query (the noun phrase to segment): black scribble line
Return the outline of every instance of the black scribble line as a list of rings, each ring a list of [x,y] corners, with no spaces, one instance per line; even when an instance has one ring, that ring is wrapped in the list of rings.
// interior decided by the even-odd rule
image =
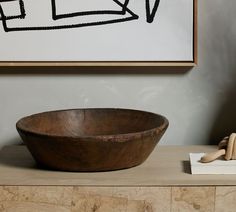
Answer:
[[[56,20],[61,19],[74,17],[79,16],[97,15],[125,15],[127,8],[127,6],[130,0],[125,0],[125,1],[122,5],[119,1],[120,4],[118,5],[120,6],[122,10],[121,11],[109,10],[90,11],[76,12],[64,14],[58,14],[57,11],[56,0],[51,0],[52,10],[52,16],[53,20]],[[118,4],[117,1],[113,0],[114,2]]]
[[[1,4],[0,6],[0,13],[3,27],[4,31],[7,32],[7,27],[6,22],[7,18],[4,13]]]
[[[124,18],[120,19],[112,20],[97,22],[85,23],[81,24],[63,25],[59,26],[55,26],[33,27],[26,27],[18,28],[16,27],[12,28],[8,28],[6,24],[5,25],[4,29],[6,32],[19,31],[25,31],[42,30],[56,30],[61,29],[74,28],[78,28],[92,26],[97,26],[101,25],[112,24],[116,23],[129,21],[137,19],[133,17],[127,17],[129,18]],[[6,23],[6,21],[4,20],[2,21]]]
[[[146,18],[148,23],[152,23],[153,22],[157,11],[160,3],[160,0],[155,0],[155,1],[152,11],[150,9],[150,0],[146,0]]]
[[[123,14],[124,16],[125,12],[125,11],[127,7],[130,0],[126,0],[123,5],[122,8],[121,14]],[[121,6],[120,4],[122,4],[118,1],[114,0],[112,0]]]
[[[56,20],[56,15],[57,17],[56,10],[56,5],[55,0],[51,0],[52,12],[52,19],[55,20]]]
[[[19,0],[20,11],[20,15],[10,16],[5,16],[4,14],[4,16],[6,20],[19,19],[24,19],[26,15],[25,13],[24,4],[23,0]],[[14,1],[16,0],[0,0],[0,2],[7,2]],[[0,20],[3,20],[2,15],[0,16]]]
[[[0,2],[9,2],[14,1],[16,0],[0,0]]]
[[[24,19],[26,15],[25,11],[24,4],[23,0],[19,0],[20,8],[21,13],[22,17],[19,17],[23,19]]]
[[[100,21],[88,23],[69,24],[57,26],[50,26],[30,27],[8,27],[7,24],[7,17],[6,17],[2,8],[0,4],[0,14],[2,18],[2,24],[5,32],[22,31],[44,30],[54,30],[72,28],[78,28],[92,26],[96,26],[103,25],[112,24],[129,21],[138,19],[140,17],[127,8],[128,0],[123,4],[116,0],[112,0],[120,6],[122,10],[118,12],[120,13],[119,14],[127,13],[131,15],[130,17],[115,19],[114,20]],[[68,18],[66,17],[72,15],[71,17],[82,15],[89,15],[99,14],[103,15],[107,14],[106,12],[102,13],[99,11],[89,11],[90,14],[87,14],[87,12],[80,12],[76,14],[78,15],[69,14],[65,14],[63,18]],[[52,4],[52,11],[53,21],[61,18],[59,14],[59,18],[57,17],[56,12],[56,5],[54,0],[51,0]],[[21,4],[21,11],[25,12],[24,5],[25,4]],[[112,14],[110,13],[108,11],[108,14]],[[27,15],[24,15],[23,19],[24,17]],[[22,2],[23,3],[23,0],[21,0]]]
[[[52,12],[52,19],[56,21],[56,20],[74,17],[80,16],[97,15],[124,15],[127,13],[131,16],[129,17],[116,19],[104,21],[97,21],[88,23],[68,24],[57,26],[52,26],[18,27],[7,27],[7,20],[18,19],[24,19],[26,16],[23,0],[19,0],[20,10],[20,15],[12,16],[6,16],[1,5],[0,6],[0,19],[2,22],[3,28],[5,32],[22,31],[45,30],[54,30],[72,28],[78,28],[92,26],[96,26],[103,25],[112,24],[130,21],[139,19],[139,16],[133,12],[127,7],[130,1],[131,0],[125,0],[124,4],[117,0],[112,0],[121,7],[120,11],[111,10],[89,11],[77,12],[65,14],[57,14],[56,7],[56,0],[51,0]],[[151,11],[150,6],[150,0],[146,0],[146,20],[149,24],[153,22],[161,0],[155,0],[154,6]],[[5,2],[14,1],[16,0],[0,0],[0,2]]]

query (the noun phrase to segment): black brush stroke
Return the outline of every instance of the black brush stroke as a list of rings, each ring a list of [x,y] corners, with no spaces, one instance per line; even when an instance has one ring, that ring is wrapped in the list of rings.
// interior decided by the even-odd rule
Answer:
[[[4,28],[5,32],[22,31],[32,31],[39,30],[37,31],[48,30],[55,30],[62,29],[75,28],[79,28],[91,26],[96,26],[103,25],[112,24],[129,21],[137,19],[137,18],[132,17],[128,17],[128,18],[119,19],[106,21],[99,22],[95,22],[79,24],[67,25],[58,26],[54,26],[46,27],[48,26],[42,27],[28,27],[16,28],[18,27],[11,28],[7,27],[6,22],[7,21],[3,20],[5,26]]]
[[[10,16],[5,16],[6,21],[7,20],[18,19],[24,19],[26,15],[25,13],[24,4],[23,0],[19,0],[20,11],[20,15]],[[17,0],[0,0],[0,2],[10,2],[15,1]],[[0,17],[0,22],[2,19],[2,17]]]
[[[155,1],[152,11],[150,9],[150,0],[146,0],[146,18],[148,23],[152,23],[153,22],[157,11],[160,3],[160,0],[155,0]]]
[[[16,16],[5,16],[2,8],[0,4],[0,12],[1,16],[0,19],[2,22],[3,27],[5,31],[6,32],[15,31],[19,31],[42,30],[53,30],[58,29],[75,28],[91,26],[94,26],[110,24],[124,22],[138,19],[140,17],[127,8],[127,6],[130,0],[126,0],[123,4],[117,0],[112,0],[120,6],[122,10],[120,11],[107,10],[95,11],[89,11],[79,12],[64,14],[59,14],[59,16],[56,12],[56,2],[55,0],[51,0],[52,8],[52,16],[53,20],[55,20],[74,17],[78,16],[97,15],[105,15],[109,14],[120,15],[124,15],[127,11],[131,16],[131,17],[105,21],[101,21],[88,23],[78,24],[67,25],[55,26],[31,27],[19,27],[9,28],[7,25],[7,20],[16,19],[21,19],[25,18],[26,14],[25,13],[24,4],[23,0],[19,0],[21,14]],[[153,22],[160,3],[160,0],[155,0],[154,6],[153,7],[151,11],[150,6],[150,0],[146,0],[146,18],[148,23],[152,23]],[[0,0],[0,2],[7,2],[14,1],[16,0]]]
[[[7,18],[4,13],[2,7],[0,3],[0,14],[2,19],[1,19],[4,31],[7,32],[7,23],[6,25]]]
[[[20,18],[25,18],[26,14],[24,6],[24,4],[23,0],[19,0],[20,9],[22,17]]]
[[[52,16],[53,20],[56,20],[61,19],[74,17],[79,16],[96,15],[108,15],[106,14],[113,15],[125,15],[127,7],[128,4],[130,0],[124,0],[126,1],[122,4],[119,4],[119,6],[123,9],[120,11],[108,10],[90,11],[76,12],[64,14],[57,14],[56,4],[56,0],[51,0],[52,10]],[[118,3],[114,0],[113,0],[116,4]]]
[[[0,0],[0,2],[10,2],[15,1],[17,0]]]
[[[21,15],[17,15],[15,16],[7,16],[3,17],[7,20],[18,19],[22,19],[25,17]],[[0,18],[0,21],[3,20],[1,16]]]
[[[130,1],[131,0],[126,0],[124,3],[122,9],[123,7],[122,12],[122,14],[125,14],[125,11]],[[119,5],[121,4],[121,3],[115,0],[112,0]]]
[[[125,12],[129,13],[132,16],[130,17],[117,19],[105,21],[101,21],[88,23],[78,24],[66,25],[56,26],[52,26],[34,27],[17,27],[9,28],[7,25],[7,17],[5,16],[2,8],[0,4],[0,13],[2,17],[2,24],[5,32],[22,31],[44,30],[54,30],[61,29],[74,28],[78,28],[92,26],[97,26],[102,25],[111,24],[129,21],[138,19],[139,17],[130,10],[123,4],[116,0],[113,1],[115,2],[122,7],[123,10],[125,7]],[[53,12],[55,12],[54,9]]]

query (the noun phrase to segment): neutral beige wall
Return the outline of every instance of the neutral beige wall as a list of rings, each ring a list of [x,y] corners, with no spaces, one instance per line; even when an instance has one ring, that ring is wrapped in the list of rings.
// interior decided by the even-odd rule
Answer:
[[[166,134],[160,144],[177,144],[181,145],[200,144],[207,144],[219,138],[232,131],[236,131],[236,111],[236,90],[236,4],[236,0],[199,0],[199,63],[198,67],[186,73],[174,74],[154,74],[148,75],[105,74],[101,75],[97,74],[57,75],[0,75],[0,146],[20,141],[15,130],[15,123],[20,117],[41,111],[65,108],[88,107],[119,107],[141,109],[160,113],[169,118],[170,126]]]

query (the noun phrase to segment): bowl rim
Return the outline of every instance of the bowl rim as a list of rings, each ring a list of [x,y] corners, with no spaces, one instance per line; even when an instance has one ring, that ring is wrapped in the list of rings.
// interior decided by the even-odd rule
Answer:
[[[48,137],[67,139],[84,139],[101,140],[101,138],[106,140],[115,140],[119,141],[122,140],[126,140],[135,137],[141,137],[145,135],[149,135],[150,133],[159,132],[165,131],[168,127],[169,123],[168,119],[164,116],[157,113],[147,111],[143,110],[132,109],[122,108],[96,108],[90,107],[92,108],[77,108],[67,109],[51,110],[32,114],[24,117],[20,119],[16,122],[16,128],[18,132],[22,132],[33,135],[43,137]],[[73,135],[70,136],[66,135],[62,135],[49,133],[45,133],[31,130],[27,129],[22,126],[22,122],[26,119],[34,116],[55,112],[73,111],[76,110],[115,110],[126,111],[137,112],[148,113],[153,115],[158,116],[162,119],[162,123],[160,126],[156,127],[150,129],[137,132],[118,134],[93,135],[79,135],[81,136]]]

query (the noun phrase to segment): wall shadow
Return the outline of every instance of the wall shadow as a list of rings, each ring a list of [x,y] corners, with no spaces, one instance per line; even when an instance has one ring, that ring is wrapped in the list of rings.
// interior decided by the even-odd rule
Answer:
[[[212,59],[207,61],[212,73],[212,78],[215,82],[208,82],[211,83],[215,83],[216,89],[218,101],[214,107],[218,109],[213,120],[208,139],[209,143],[207,144],[217,144],[225,137],[236,131],[236,85],[235,81],[236,77],[236,43],[233,38],[235,38],[236,34],[235,28],[232,28],[232,24],[235,17],[235,11],[236,1],[229,1],[226,3],[222,1],[212,1],[201,1],[201,6],[204,10],[204,25],[205,30],[204,34],[206,42],[207,47],[205,50],[207,55],[211,54]]]
[[[38,168],[32,157],[26,147],[17,146],[7,145],[8,146],[4,146],[0,151],[0,164],[4,166],[17,168],[26,169],[38,169]]]
[[[24,145],[23,141],[22,140],[20,137],[21,136],[17,136],[13,137],[9,139],[3,140],[3,144],[4,143],[8,145]],[[3,145],[2,147],[3,149],[5,145]]]
[[[175,66],[171,67],[144,67],[140,66],[136,67],[42,67],[44,66],[38,67],[12,67],[8,66],[10,67],[0,67],[0,76],[3,75],[11,76],[11,75],[15,76],[20,75],[30,75],[34,76],[41,75],[92,75],[102,75],[100,74],[109,75],[133,75],[160,74],[184,74],[194,68],[191,66],[186,67],[178,66],[180,67]]]
[[[182,172],[186,173],[187,174],[191,174],[191,165],[189,160],[184,160],[186,161],[181,161],[182,168]]]
[[[210,144],[214,145],[219,143],[224,137],[229,135],[234,132],[235,134],[236,132],[236,82],[235,85],[233,85],[225,92],[226,98],[219,110],[213,123],[209,137]],[[236,78],[236,69],[235,71],[235,80]]]

